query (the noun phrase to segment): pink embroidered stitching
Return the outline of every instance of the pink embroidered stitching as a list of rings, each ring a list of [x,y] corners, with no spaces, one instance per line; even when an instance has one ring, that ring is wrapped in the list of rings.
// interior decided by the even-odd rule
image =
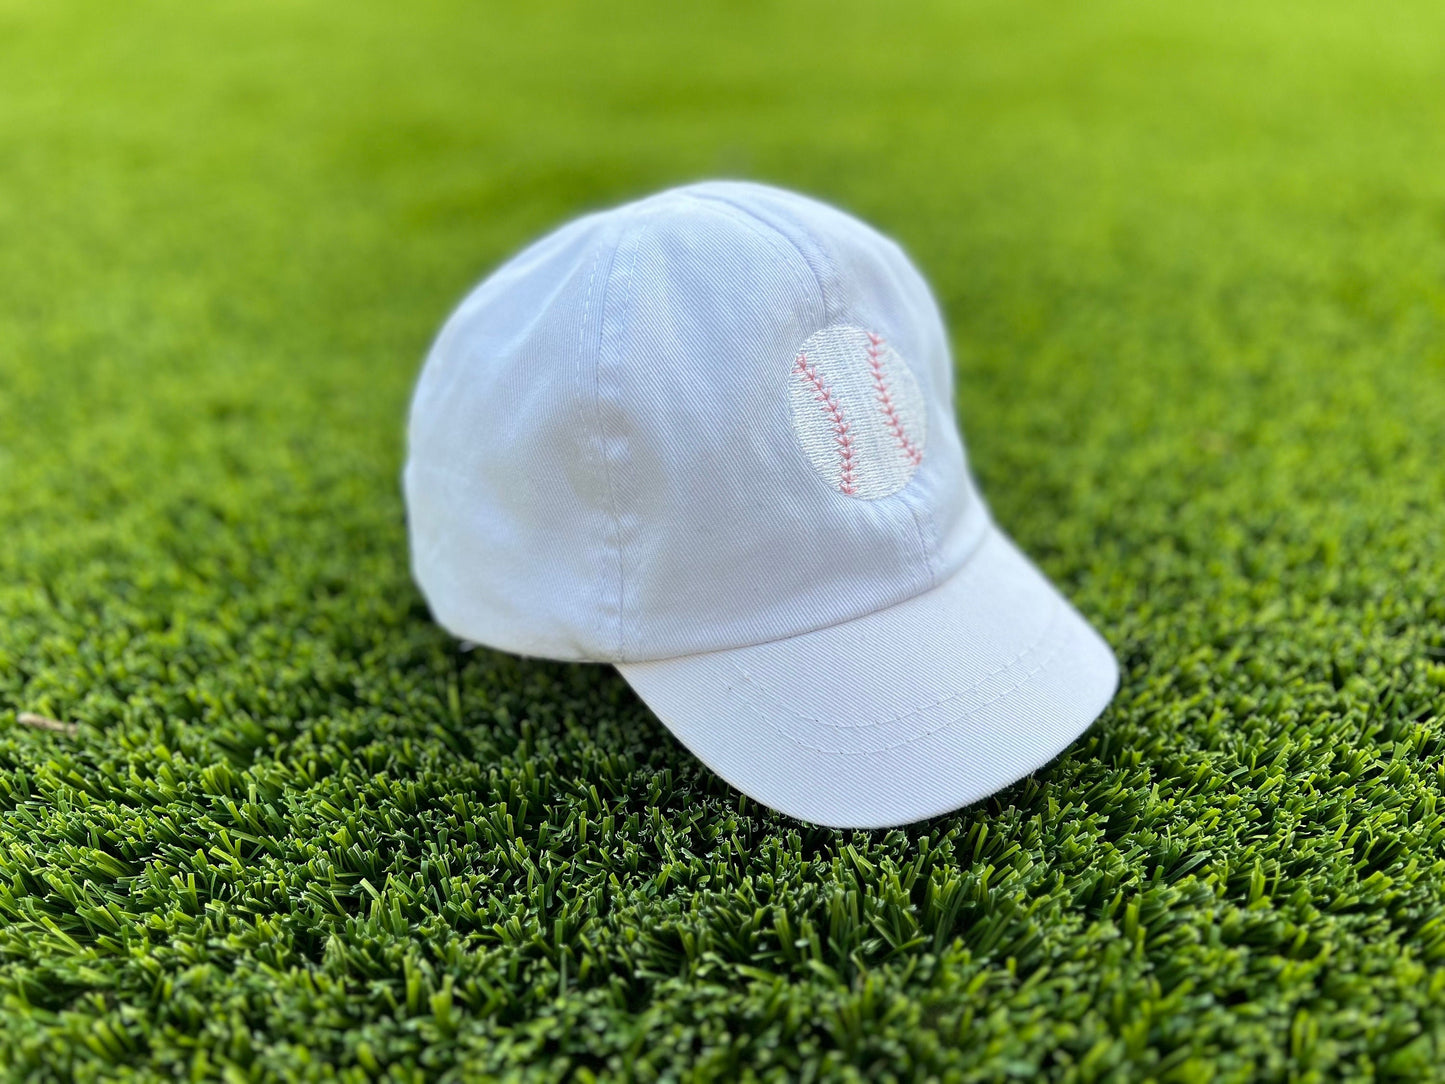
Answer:
[[[880,354],[884,341],[881,336],[867,332],[870,343],[867,353],[877,395],[877,399],[886,422],[898,445],[908,459],[916,466],[921,462],[921,452],[908,437],[898,416],[884,374]]]
[[[803,375],[814,389],[816,401],[822,403],[832,422],[835,440],[839,447],[841,476],[838,488],[843,494],[852,495],[857,491],[854,481],[854,459],[853,439],[843,415],[840,405],[817,371],[816,366],[808,363],[806,353],[799,353],[795,363],[794,373]]]

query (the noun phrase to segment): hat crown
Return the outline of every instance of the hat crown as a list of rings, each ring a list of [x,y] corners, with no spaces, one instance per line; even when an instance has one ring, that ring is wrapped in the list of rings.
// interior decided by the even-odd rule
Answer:
[[[779,639],[850,620],[925,592],[958,568],[984,535],[989,518],[969,479],[952,408],[952,369],[944,326],[927,286],[897,245],[861,222],[817,201],[757,184],[715,182],[673,190],[568,224],[506,262],[463,301],[433,344],[412,404],[405,475],[414,571],[438,620],[458,636],[528,655],[617,662],[665,658]]]

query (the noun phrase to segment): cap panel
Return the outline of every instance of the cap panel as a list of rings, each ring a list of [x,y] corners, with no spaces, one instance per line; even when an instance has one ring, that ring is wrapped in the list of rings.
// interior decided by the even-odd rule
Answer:
[[[519,653],[569,659],[605,657],[615,644],[618,621],[617,577],[605,478],[595,416],[596,346],[602,324],[600,293],[612,259],[615,230],[604,217],[591,215],[529,247],[474,290],[450,318],[431,349],[411,403],[404,477],[413,570],[438,622],[459,636]]]
[[[790,636],[888,606],[930,587],[932,576],[913,510],[896,496],[857,501],[823,482],[796,438],[791,418],[792,368],[799,349],[828,319],[815,281],[790,244],[762,224],[716,202],[691,200],[683,194],[640,204],[614,265],[600,364],[602,429],[617,499],[623,571],[624,659],[664,658]]]
[[[727,203],[779,233],[799,253],[818,285],[829,322],[845,323],[860,315],[874,319],[855,321],[864,324],[888,317],[892,343],[916,366],[918,379],[952,411],[953,370],[946,330],[938,307],[927,284],[898,243],[866,223],[830,205],[790,191],[754,182],[705,182],[685,189],[693,197]]]
[[[931,291],[899,245],[865,223],[829,205],[792,192],[750,182],[710,182],[688,189],[699,196],[738,207],[781,233],[805,259],[820,288],[830,322],[860,326],[878,332],[907,363],[922,388],[930,444],[914,478],[896,497],[913,510],[928,551],[934,583],[959,569],[979,543],[988,524],[987,510],[970,476],[954,410],[952,357],[942,317]]]

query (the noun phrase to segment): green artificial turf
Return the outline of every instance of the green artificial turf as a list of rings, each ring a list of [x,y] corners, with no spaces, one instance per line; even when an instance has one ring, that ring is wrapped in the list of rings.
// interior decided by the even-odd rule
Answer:
[[[1439,3],[1330,3],[545,4],[0,0],[0,1068],[11,1078],[257,1078],[999,1079],[1223,1081],[1445,1077],[1445,16]],[[399,474],[405,400],[432,332],[468,287],[526,239],[580,211],[712,174],[767,179],[835,200],[902,240],[931,280],[950,321],[971,460],[998,518],[1117,647],[1123,687],[1100,723],[1053,765],[980,805],[903,831],[840,833],[797,824],[744,801],[685,753],[610,670],[463,652],[433,624],[408,574]],[[73,735],[22,725],[25,711],[79,724]]]

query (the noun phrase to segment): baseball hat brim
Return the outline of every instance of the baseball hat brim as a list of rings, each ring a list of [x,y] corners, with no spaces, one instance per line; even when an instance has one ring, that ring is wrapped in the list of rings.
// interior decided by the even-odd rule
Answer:
[[[993,526],[965,565],[939,586],[887,609],[795,637],[729,650],[617,666],[624,678],[686,747],[733,786],[758,802],[801,820],[838,828],[879,828],[911,823],[963,807],[1023,778],[1051,761],[1089,727],[1109,703],[1118,685],[1118,666],[1107,643],[999,529]]]

